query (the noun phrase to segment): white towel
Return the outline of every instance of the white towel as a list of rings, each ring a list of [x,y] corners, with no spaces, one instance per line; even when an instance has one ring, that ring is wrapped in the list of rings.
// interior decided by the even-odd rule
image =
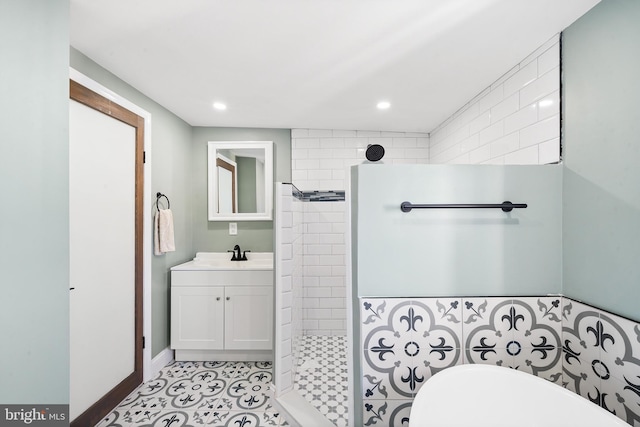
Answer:
[[[161,209],[156,212],[154,223],[154,251],[155,255],[162,255],[163,253],[175,251],[173,217],[170,209]]]

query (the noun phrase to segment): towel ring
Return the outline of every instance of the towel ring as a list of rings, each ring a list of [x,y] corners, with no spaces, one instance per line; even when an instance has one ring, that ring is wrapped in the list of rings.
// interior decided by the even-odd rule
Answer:
[[[167,196],[159,192],[157,192],[156,197],[157,197],[156,202],[156,207],[158,212],[159,210],[159,203],[161,198],[163,197],[166,199],[167,203],[167,209],[170,209],[170,202]]]

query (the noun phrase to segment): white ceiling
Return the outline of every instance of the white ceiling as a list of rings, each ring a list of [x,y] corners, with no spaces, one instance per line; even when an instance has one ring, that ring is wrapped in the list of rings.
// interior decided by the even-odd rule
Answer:
[[[508,70],[595,5],[598,0],[110,0],[71,0],[71,45],[193,126],[202,126],[430,131]],[[386,99],[393,105],[386,111],[377,110],[375,104]],[[229,107],[224,111],[213,110],[213,101],[224,102]]]

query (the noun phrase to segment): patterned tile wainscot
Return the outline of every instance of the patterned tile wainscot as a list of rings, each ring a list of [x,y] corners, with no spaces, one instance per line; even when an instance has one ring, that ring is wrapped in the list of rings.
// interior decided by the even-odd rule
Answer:
[[[541,296],[537,297],[405,298],[360,298],[360,311],[362,362],[362,401],[363,421],[365,425],[407,425],[412,401],[419,389],[431,376],[448,367],[465,363],[493,364],[527,372],[568,388],[633,424],[640,421],[640,324],[561,296]]]
[[[405,425],[409,415],[411,402],[421,385],[433,375],[442,369],[462,363],[462,315],[460,299],[366,299],[361,299],[361,322],[363,359],[363,420],[365,425]]]
[[[615,414],[632,425],[640,425],[640,324],[567,298],[565,298],[562,306],[563,324],[563,382],[566,387]]]

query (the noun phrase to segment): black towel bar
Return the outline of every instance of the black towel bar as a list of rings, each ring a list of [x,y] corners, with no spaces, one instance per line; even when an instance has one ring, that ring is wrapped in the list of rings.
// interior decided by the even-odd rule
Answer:
[[[527,208],[528,204],[521,203],[515,204],[509,201],[505,201],[500,204],[413,204],[410,202],[405,201],[399,206],[403,212],[409,212],[413,209],[428,209],[451,208],[457,209],[462,208],[472,209],[479,208],[500,208],[505,212],[509,212],[516,208]]]
[[[158,211],[160,210],[159,207],[159,202],[162,197],[163,197],[166,199],[167,203],[167,209],[170,209],[170,202],[167,196],[159,192],[157,192],[156,197],[156,207]]]

